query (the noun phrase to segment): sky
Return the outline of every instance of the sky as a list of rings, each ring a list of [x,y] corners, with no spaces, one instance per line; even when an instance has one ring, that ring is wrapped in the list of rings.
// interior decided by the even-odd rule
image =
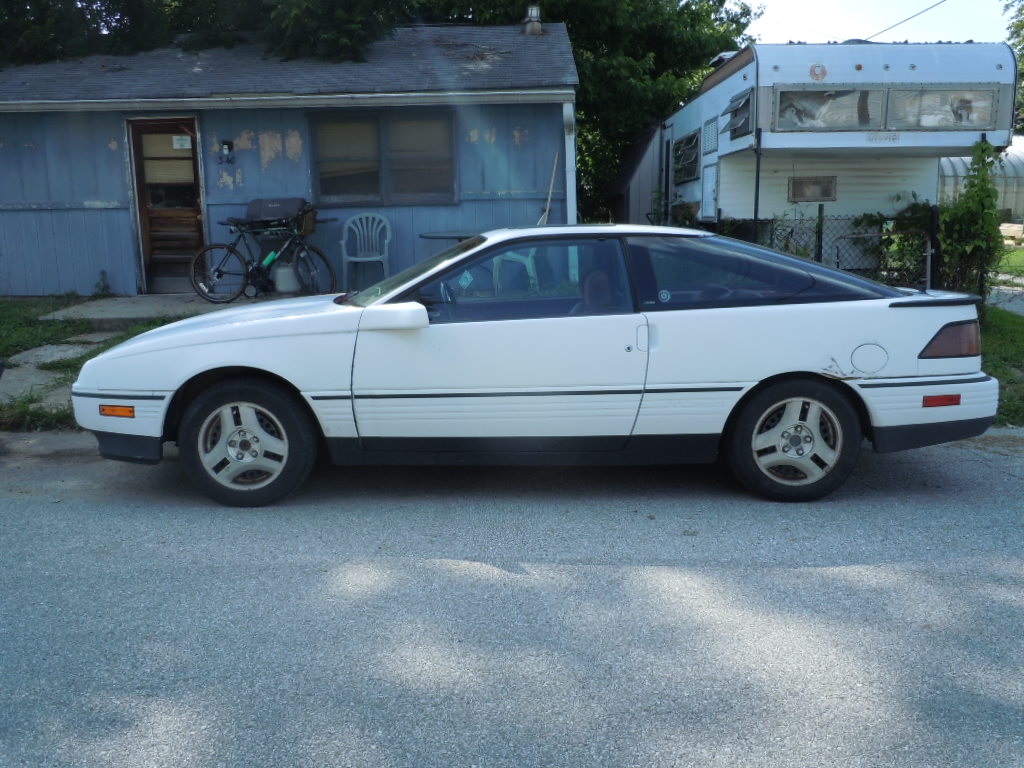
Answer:
[[[949,41],[1002,42],[1006,40],[1008,18],[1003,15],[1003,0],[882,0],[747,0],[751,7],[763,6],[763,16],[747,29],[760,43],[783,43],[794,41],[811,43],[840,42],[850,39],[870,39],[876,42],[930,42]],[[899,24],[892,29],[879,35],[885,28]],[[913,19],[900,23],[917,13],[921,13]]]

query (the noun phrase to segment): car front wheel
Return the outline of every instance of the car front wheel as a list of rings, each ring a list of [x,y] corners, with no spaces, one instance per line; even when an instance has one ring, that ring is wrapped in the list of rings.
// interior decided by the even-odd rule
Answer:
[[[222,382],[202,392],[186,409],[179,430],[179,452],[187,474],[209,496],[225,505],[251,507],[273,504],[298,487],[308,476],[315,462],[317,444],[314,425],[308,413],[290,392],[279,385],[268,382],[241,380]]]
[[[858,415],[848,399],[825,382],[802,379],[778,382],[757,393],[743,405],[731,432],[727,448],[730,464],[737,477],[751,490],[769,499],[780,501],[808,501],[823,497],[838,488],[850,475],[856,463],[862,436]]]

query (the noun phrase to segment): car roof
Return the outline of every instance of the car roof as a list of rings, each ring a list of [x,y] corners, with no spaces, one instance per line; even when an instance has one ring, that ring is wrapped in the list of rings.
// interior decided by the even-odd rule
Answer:
[[[610,236],[647,235],[702,237],[713,236],[710,232],[695,229],[650,225],[603,223],[598,224],[549,225],[545,226],[514,227],[495,229],[481,233],[489,242],[522,237],[567,236],[576,235],[599,235]]]

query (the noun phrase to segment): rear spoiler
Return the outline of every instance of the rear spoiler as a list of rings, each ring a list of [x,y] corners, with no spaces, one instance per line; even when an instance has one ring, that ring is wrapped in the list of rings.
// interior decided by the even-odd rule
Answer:
[[[905,308],[963,306],[968,305],[981,306],[981,297],[974,295],[957,294],[944,296],[929,296],[925,298],[912,298],[896,300],[889,304],[889,308]]]

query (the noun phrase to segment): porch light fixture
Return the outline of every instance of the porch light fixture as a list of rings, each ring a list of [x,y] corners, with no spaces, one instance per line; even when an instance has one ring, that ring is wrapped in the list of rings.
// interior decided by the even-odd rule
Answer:
[[[233,164],[235,160],[233,153],[234,146],[232,141],[222,141],[218,159],[218,164]]]

